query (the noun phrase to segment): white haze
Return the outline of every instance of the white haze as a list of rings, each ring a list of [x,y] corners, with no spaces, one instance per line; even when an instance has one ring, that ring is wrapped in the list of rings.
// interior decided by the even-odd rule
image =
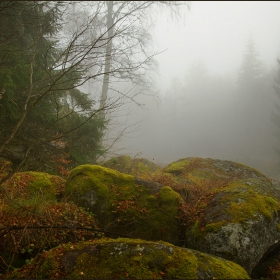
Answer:
[[[131,113],[126,122],[132,132],[118,142],[116,146],[119,154],[128,154],[133,157],[144,157],[157,163],[164,165],[181,158],[195,156],[217,158],[236,161],[258,169],[270,177],[278,179],[278,160],[280,156],[274,151],[280,143],[273,134],[278,129],[271,121],[271,114],[274,109],[275,98],[273,88],[273,76],[276,72],[277,66],[277,59],[280,55],[280,2],[276,1],[256,2],[246,1],[230,2],[226,1],[212,2],[191,2],[190,12],[185,7],[184,18],[172,20],[167,13],[160,12],[157,16],[153,31],[154,47],[157,51],[167,50],[157,56],[158,67],[157,85],[160,101],[143,96],[137,101],[145,104],[144,110],[135,105],[129,106]],[[251,36],[260,58],[264,63],[268,74],[267,85],[268,90],[262,94],[248,95],[236,93],[236,79],[248,41]],[[137,122],[138,126],[130,126]]]
[[[261,59],[270,67],[276,65],[276,57],[280,55],[280,1],[192,1],[190,12],[185,6],[184,18],[172,21],[167,12],[158,16],[154,33],[156,41],[155,44],[157,50],[168,50],[157,57],[160,65],[160,82],[161,88],[166,87],[173,77],[183,78],[191,64],[195,61],[200,60],[204,62],[209,72],[214,75],[221,75],[225,76],[234,75],[239,67],[247,42],[251,35]]]

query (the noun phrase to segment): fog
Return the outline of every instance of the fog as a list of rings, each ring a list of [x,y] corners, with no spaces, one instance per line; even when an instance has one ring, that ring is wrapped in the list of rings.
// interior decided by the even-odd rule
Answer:
[[[181,20],[173,20],[165,13],[158,17],[154,31],[157,49],[167,49],[167,51],[159,56],[158,59],[160,66],[160,83],[166,85],[165,81],[170,80],[170,76],[184,78],[185,73],[189,67],[194,61],[199,60],[203,61],[211,74],[227,76],[235,75],[240,66],[245,47],[250,36],[252,36],[261,59],[269,66],[274,65],[276,61],[275,57],[280,54],[280,38],[279,34],[280,22],[279,12],[280,10],[280,3],[277,1],[210,1],[196,1],[191,3],[191,8],[189,12],[185,7],[184,18]]]
[[[274,78],[277,74],[277,57],[280,57],[280,2],[253,2],[249,1],[231,2],[226,1],[216,2],[195,2],[191,3],[190,11],[186,6],[180,18],[172,19],[167,12],[162,11],[155,16],[155,26],[151,31],[154,42],[153,46],[156,51],[166,50],[155,57],[158,63],[158,73],[155,79],[155,86],[158,98],[148,97],[149,93],[138,97],[137,102],[143,104],[142,108],[132,103],[121,109],[122,113],[129,112],[128,116],[115,118],[125,125],[127,134],[115,143],[115,152],[119,154],[128,154],[133,157],[144,157],[159,164],[164,165],[184,157],[209,157],[236,161],[257,168],[269,177],[280,179],[278,175],[280,155],[275,150],[279,144],[277,136],[278,126],[271,120],[273,112],[278,113],[275,104],[278,100],[273,88]],[[243,84],[238,80],[250,42],[251,42],[262,66],[262,73],[251,82],[246,80]]]

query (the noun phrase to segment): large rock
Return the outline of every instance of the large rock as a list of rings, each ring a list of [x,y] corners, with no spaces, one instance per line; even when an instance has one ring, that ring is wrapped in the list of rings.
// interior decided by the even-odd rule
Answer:
[[[8,193],[10,198],[20,204],[23,202],[29,203],[31,200],[39,202],[40,206],[40,201],[44,203],[44,202],[48,201],[53,202],[60,198],[64,192],[65,188],[66,181],[62,178],[55,175],[51,175],[47,173],[39,172],[28,171],[26,172],[16,172],[13,176],[3,183],[3,186],[6,191],[0,190],[0,197],[5,202],[9,203],[10,199],[7,198],[6,193]]]
[[[179,207],[182,202],[182,197],[168,186],[162,187],[158,184],[147,183],[146,181],[136,180],[133,176],[121,173],[111,169],[96,165],[81,165],[71,171],[66,184],[66,194],[71,201],[95,214],[98,219],[102,224],[104,229],[117,233],[131,237],[136,237],[148,240],[164,240],[175,244],[179,243],[180,228],[181,226],[177,217],[179,213]]]
[[[55,278],[94,279],[118,279],[122,278],[139,279],[153,279],[157,278],[178,279],[248,279],[249,277],[245,270],[238,265],[230,261],[192,250],[174,246],[170,244],[161,242],[157,243],[140,240],[124,239],[112,239],[106,240],[102,239],[97,241],[85,242],[81,242],[75,245],[69,244],[53,249],[34,259],[27,265],[5,276],[7,278],[36,278],[51,279]]]
[[[114,157],[108,160],[104,163],[103,164],[104,167],[110,168],[118,171],[124,173],[130,174],[136,176],[142,176],[146,174],[149,174],[158,170],[161,170],[161,168],[155,164],[155,163],[144,158],[130,158],[132,157],[125,155],[121,155],[123,156]]]
[[[196,188],[201,188],[203,196],[197,202],[193,208],[193,215],[189,222],[188,227],[186,232],[187,240],[186,246],[200,251],[205,252],[231,260],[241,265],[250,273],[254,267],[267,252],[273,249],[280,244],[279,190],[272,185],[271,181],[262,174],[256,170],[240,164],[228,161],[209,159],[187,158],[171,164],[164,171],[175,174],[190,184],[195,184]]]
[[[97,222],[94,216],[74,204],[53,202],[48,201],[45,205],[42,201],[40,208],[32,202],[25,201],[24,205],[1,205],[0,215],[1,213],[0,248],[1,255],[0,262],[0,275],[6,271],[8,263],[14,267],[21,267],[25,262],[25,260],[34,257],[40,252],[57,246],[64,243],[91,239],[103,236],[98,230]]]
[[[61,177],[40,172],[18,172],[2,184],[4,188],[0,189],[0,215],[1,219],[0,240],[0,274],[4,272],[8,264],[17,267],[23,264],[25,259],[29,259],[43,250],[49,249],[62,243],[71,241],[73,242],[100,236],[99,232],[93,231],[98,229],[97,222],[93,215],[80,208],[76,204],[56,201],[62,196],[65,189],[65,185],[66,181]]]

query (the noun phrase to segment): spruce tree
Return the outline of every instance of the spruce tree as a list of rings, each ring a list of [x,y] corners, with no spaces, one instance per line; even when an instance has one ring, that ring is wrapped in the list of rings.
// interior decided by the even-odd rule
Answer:
[[[102,136],[102,131],[105,126],[105,122],[94,113],[94,102],[89,96],[76,88],[83,74],[81,67],[74,67],[67,69],[57,66],[60,58],[66,50],[61,47],[61,43],[54,39],[60,30],[63,2],[11,1],[2,1],[0,5],[0,90],[1,94],[0,105],[0,146],[4,148],[0,152],[0,156],[10,159],[17,165],[27,158],[22,169],[45,170],[52,172],[57,172],[57,165],[70,162],[74,165],[81,163],[90,163],[94,162],[98,154],[102,153],[102,149],[97,144]],[[87,147],[83,149],[78,147]]]
[[[255,46],[252,38],[250,38],[246,47],[246,50],[243,56],[242,64],[241,65],[238,76],[238,83],[240,87],[252,86],[257,80],[263,76],[264,72],[264,66],[262,62],[259,58],[259,55],[255,48]]]

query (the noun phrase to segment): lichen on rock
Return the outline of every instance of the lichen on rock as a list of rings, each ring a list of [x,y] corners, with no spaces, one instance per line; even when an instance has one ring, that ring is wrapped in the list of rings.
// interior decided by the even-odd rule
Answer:
[[[248,275],[244,269],[238,265],[230,261],[192,250],[184,248],[180,248],[164,242],[150,242],[137,239],[102,239],[89,242],[81,242],[74,245],[70,243],[51,250],[32,260],[31,263],[7,275],[7,278],[55,278],[94,279],[126,278],[143,279],[211,279],[215,278],[226,279],[249,279]]]
[[[181,172],[178,176],[184,176],[199,186],[200,184],[209,187],[208,193],[198,201],[194,208],[200,210],[192,216],[192,221],[186,231],[187,242],[186,246],[234,261],[245,267],[249,274],[271,245],[280,240],[280,234],[277,226],[280,221],[278,214],[280,210],[279,195],[279,191],[271,183],[271,181],[258,171],[246,166],[237,163],[226,161],[210,159],[206,159],[196,160],[196,164],[189,163],[195,159],[187,159],[179,162],[187,162],[186,170]],[[203,207],[201,204],[203,200]]]

